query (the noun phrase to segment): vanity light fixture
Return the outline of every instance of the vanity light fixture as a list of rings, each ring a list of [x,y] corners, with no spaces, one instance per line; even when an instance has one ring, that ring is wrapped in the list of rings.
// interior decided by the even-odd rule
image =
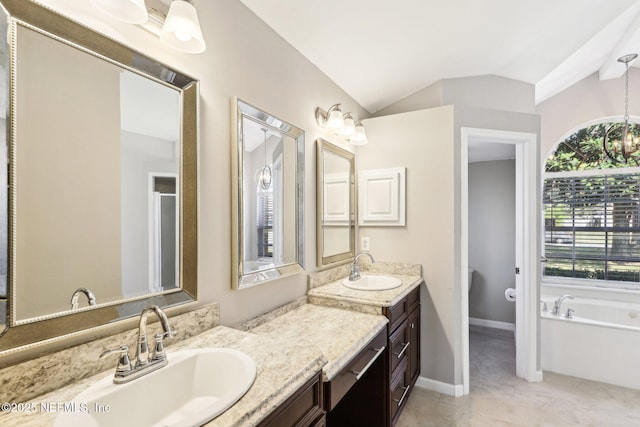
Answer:
[[[364,126],[363,125],[359,120],[355,124],[355,134],[353,138],[348,141],[353,145],[366,145],[368,142]]]
[[[335,133],[340,133],[344,126],[344,117],[341,109],[339,104],[334,104],[326,111],[320,108],[316,108],[316,120],[318,124],[322,127],[327,129]]]
[[[126,23],[135,24],[142,24],[148,21],[148,12],[144,0],[91,0],[91,3],[99,10],[115,19],[119,20]]]
[[[164,23],[160,36],[162,40],[174,49],[188,53],[201,53],[205,51],[206,47],[199,23],[196,9],[191,0],[173,0],[171,4]]]
[[[147,5],[144,0],[91,0],[92,4],[98,9],[112,18],[128,23],[138,24],[158,37],[169,46],[176,50],[187,53],[202,53],[207,49],[202,33],[196,9],[192,0],[173,0],[170,5],[168,11],[162,11],[155,7],[157,3],[164,5],[156,0],[152,5]]]
[[[366,134],[362,123],[350,113],[343,114],[339,104],[334,104],[326,111],[319,107],[317,108],[315,113],[316,121],[319,125],[335,134],[344,138],[354,145],[362,145],[367,144]]]
[[[637,58],[638,54],[633,53],[620,57],[617,61],[625,64],[625,107],[624,122],[621,126],[615,125],[607,130],[603,139],[603,149],[606,155],[615,163],[627,163],[630,158],[638,165],[640,161],[632,155],[640,149],[640,137],[636,136],[632,134],[629,122],[629,63]],[[621,128],[620,139],[610,141],[610,134]]]
[[[344,124],[342,130],[342,134],[346,139],[350,140],[356,134],[356,130],[354,118],[352,117],[352,113],[346,113],[344,116]]]

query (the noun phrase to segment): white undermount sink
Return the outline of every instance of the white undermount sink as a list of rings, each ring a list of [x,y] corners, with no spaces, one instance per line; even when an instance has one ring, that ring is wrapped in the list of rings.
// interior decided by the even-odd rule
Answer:
[[[343,280],[343,285],[349,288],[357,290],[378,291],[392,289],[402,285],[402,281],[396,278],[379,275],[362,275],[360,279],[355,281],[351,281],[347,278]]]
[[[221,348],[204,348],[167,353],[168,365],[158,370],[124,384],[113,384],[113,375],[98,381],[76,396],[72,401],[75,405],[74,410],[60,413],[56,419],[55,426],[150,426],[199,426],[221,414],[239,400],[253,384],[256,374],[255,362],[246,354],[237,350]]]

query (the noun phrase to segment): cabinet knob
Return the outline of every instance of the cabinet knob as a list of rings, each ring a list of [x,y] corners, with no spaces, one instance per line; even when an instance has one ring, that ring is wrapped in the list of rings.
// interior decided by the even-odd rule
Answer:
[[[410,323],[410,328],[413,329],[415,328],[415,323],[413,322]]]

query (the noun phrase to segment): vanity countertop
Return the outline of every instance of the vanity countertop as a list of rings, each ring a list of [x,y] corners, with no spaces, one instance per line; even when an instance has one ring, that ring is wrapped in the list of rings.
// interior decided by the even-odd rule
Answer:
[[[318,348],[324,355],[328,363],[323,367],[323,381],[330,381],[356,354],[387,325],[388,321],[384,316],[351,311],[329,307],[310,304],[305,304],[274,319],[252,329],[252,333],[267,336],[277,337],[294,342],[299,342],[306,346]]]
[[[326,363],[326,359],[317,347],[286,336],[272,335],[261,335],[244,332],[226,327],[220,326],[166,348],[170,362],[172,352],[180,349],[210,347],[223,347],[236,349],[247,353],[256,363],[257,375],[254,383],[247,393],[231,408],[207,424],[208,427],[249,426],[257,425],[264,417],[281,404],[306,382],[319,372]],[[79,393],[95,381],[114,373],[110,370],[33,399],[30,403],[35,403],[37,408],[42,402],[69,402]],[[57,413],[38,412],[33,414],[21,413],[2,414],[1,424],[5,427],[53,425]]]
[[[343,285],[343,278],[321,286],[308,290],[309,302],[316,304],[335,306],[343,308],[355,309],[352,304],[379,307],[391,307],[397,303],[423,282],[422,276],[417,275],[385,274],[381,275],[397,278],[402,281],[402,285],[393,289],[377,291],[368,291],[351,289]],[[377,274],[379,273],[365,273],[367,274]]]

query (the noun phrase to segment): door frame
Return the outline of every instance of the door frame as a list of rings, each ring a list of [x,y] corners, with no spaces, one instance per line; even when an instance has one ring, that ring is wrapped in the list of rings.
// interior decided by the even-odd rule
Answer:
[[[539,313],[538,306],[539,284],[538,278],[539,272],[538,211],[537,148],[537,134],[499,130],[461,127],[461,208],[460,277],[460,316],[463,394],[469,394],[469,335],[468,258],[469,247],[468,230],[468,152],[469,140],[480,139],[496,143],[515,144],[516,152],[516,265],[522,273],[516,277],[516,375],[528,381],[542,381],[542,372],[539,368],[538,352],[539,334]]]

